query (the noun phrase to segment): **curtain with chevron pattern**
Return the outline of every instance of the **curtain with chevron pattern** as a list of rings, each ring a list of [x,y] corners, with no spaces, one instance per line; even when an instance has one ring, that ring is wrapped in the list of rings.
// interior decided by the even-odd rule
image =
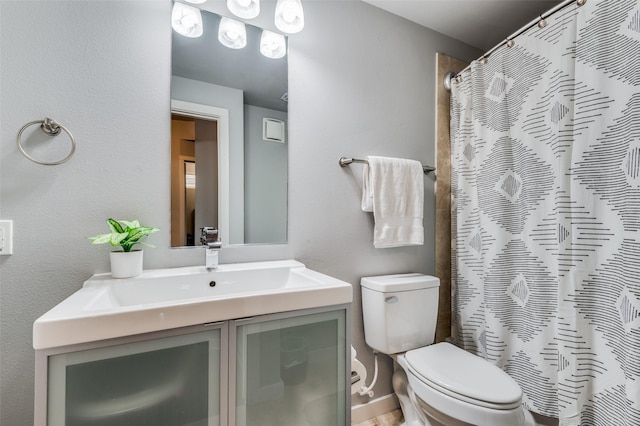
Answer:
[[[532,411],[560,418],[560,425],[640,425],[640,0],[587,0],[583,6],[569,5],[515,39],[513,47],[502,46],[489,57],[485,65],[476,60],[452,87],[451,120],[452,167],[453,337],[461,347],[497,364],[517,380],[524,392],[524,404]]]

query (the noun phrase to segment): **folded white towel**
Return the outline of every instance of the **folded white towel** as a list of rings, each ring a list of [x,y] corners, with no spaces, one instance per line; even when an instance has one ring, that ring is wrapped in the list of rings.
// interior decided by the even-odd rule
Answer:
[[[424,241],[423,214],[424,202],[424,178],[422,166],[420,162],[413,160],[373,156],[367,156],[363,171],[363,190],[361,207],[364,212],[373,212],[375,221],[374,234],[374,247],[381,248],[414,245],[422,245]]]

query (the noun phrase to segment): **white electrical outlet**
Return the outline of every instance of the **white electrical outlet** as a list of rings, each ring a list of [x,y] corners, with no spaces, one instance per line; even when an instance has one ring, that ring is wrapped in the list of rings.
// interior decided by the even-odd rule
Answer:
[[[0,255],[9,255],[13,254],[13,220],[0,220]]]

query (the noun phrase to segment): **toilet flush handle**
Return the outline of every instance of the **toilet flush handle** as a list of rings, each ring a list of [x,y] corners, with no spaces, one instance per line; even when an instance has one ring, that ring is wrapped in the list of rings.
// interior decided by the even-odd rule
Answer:
[[[385,300],[386,303],[397,303],[398,301],[398,300],[397,296],[389,296],[391,297],[386,297]]]

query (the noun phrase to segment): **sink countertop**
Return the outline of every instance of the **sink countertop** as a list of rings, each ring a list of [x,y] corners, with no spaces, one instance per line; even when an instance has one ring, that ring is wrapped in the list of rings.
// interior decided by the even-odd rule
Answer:
[[[194,325],[259,315],[350,303],[352,299],[352,286],[348,283],[307,268],[301,263],[294,260],[273,261],[229,264],[220,265],[218,269],[209,271],[203,266],[148,270],[138,277],[125,279],[113,279],[110,274],[96,274],[86,281],[81,288],[35,321],[33,327],[33,347],[38,350]]]

